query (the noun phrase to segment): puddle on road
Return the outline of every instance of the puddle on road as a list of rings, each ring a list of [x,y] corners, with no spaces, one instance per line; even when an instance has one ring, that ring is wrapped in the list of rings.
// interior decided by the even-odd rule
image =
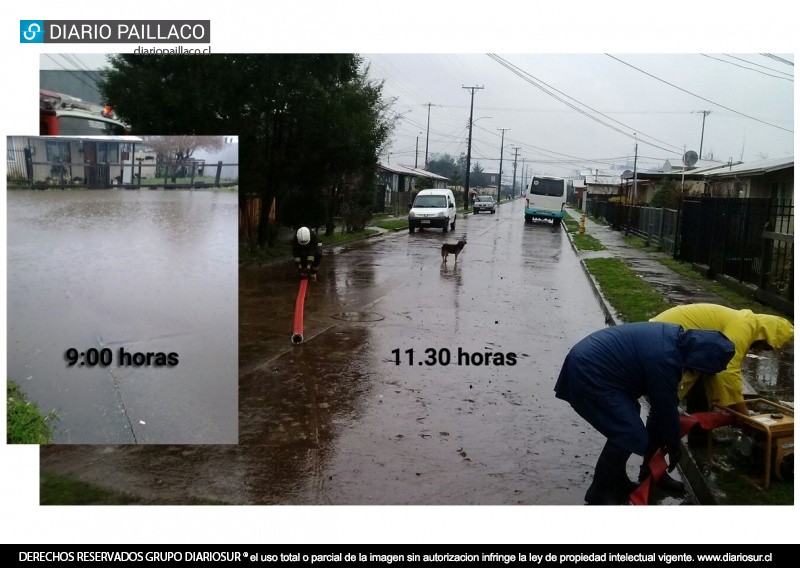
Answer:
[[[381,314],[374,312],[341,312],[332,314],[331,317],[336,320],[352,322],[373,322],[382,320],[386,317]]]

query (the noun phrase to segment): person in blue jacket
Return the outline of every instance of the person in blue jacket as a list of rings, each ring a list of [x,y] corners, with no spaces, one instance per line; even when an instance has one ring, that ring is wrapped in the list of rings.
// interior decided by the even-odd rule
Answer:
[[[704,330],[685,330],[677,324],[642,322],[610,327],[594,332],[576,344],[567,355],[555,386],[555,396],[570,403],[574,410],[608,439],[597,461],[594,477],[585,497],[588,504],[619,504],[637,485],[627,477],[626,464],[631,454],[643,455],[651,443],[664,448],[669,456],[669,472],[674,469],[681,457],[678,387],[685,369],[713,375],[723,370],[736,352],[733,343],[720,332]],[[643,396],[648,397],[651,412],[647,425],[642,422],[639,399]]]

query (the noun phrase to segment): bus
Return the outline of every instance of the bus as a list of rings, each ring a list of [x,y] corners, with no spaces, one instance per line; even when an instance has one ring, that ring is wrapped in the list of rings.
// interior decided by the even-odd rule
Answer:
[[[528,186],[524,211],[526,223],[530,223],[535,219],[552,220],[554,226],[559,226],[565,214],[564,209],[568,194],[572,188],[573,180],[546,176],[534,176]]]
[[[40,89],[40,135],[122,135],[127,134],[129,129],[125,123],[120,120],[109,106],[89,103],[68,95]]]

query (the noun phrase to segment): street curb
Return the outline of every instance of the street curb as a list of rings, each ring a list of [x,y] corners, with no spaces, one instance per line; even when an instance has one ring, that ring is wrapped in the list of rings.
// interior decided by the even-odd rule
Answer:
[[[681,439],[682,453],[682,458],[678,466],[682,476],[685,480],[689,491],[699,505],[715,505],[719,504],[692,454],[691,450],[685,440]],[[589,281],[594,294],[605,316],[607,326],[619,325],[612,313],[612,309],[600,290],[599,285],[589,271],[583,259],[580,259],[580,264],[584,273]],[[578,250],[573,241],[572,234],[566,229],[566,224],[561,224],[568,237],[571,247],[578,257]]]

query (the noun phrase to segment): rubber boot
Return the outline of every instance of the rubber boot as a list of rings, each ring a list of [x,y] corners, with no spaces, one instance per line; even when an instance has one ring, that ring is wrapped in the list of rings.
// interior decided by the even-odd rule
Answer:
[[[608,440],[598,459],[593,480],[585,495],[585,501],[590,505],[618,505],[625,501],[628,493],[626,488],[632,483],[627,477],[625,466],[630,455],[631,454]]]

